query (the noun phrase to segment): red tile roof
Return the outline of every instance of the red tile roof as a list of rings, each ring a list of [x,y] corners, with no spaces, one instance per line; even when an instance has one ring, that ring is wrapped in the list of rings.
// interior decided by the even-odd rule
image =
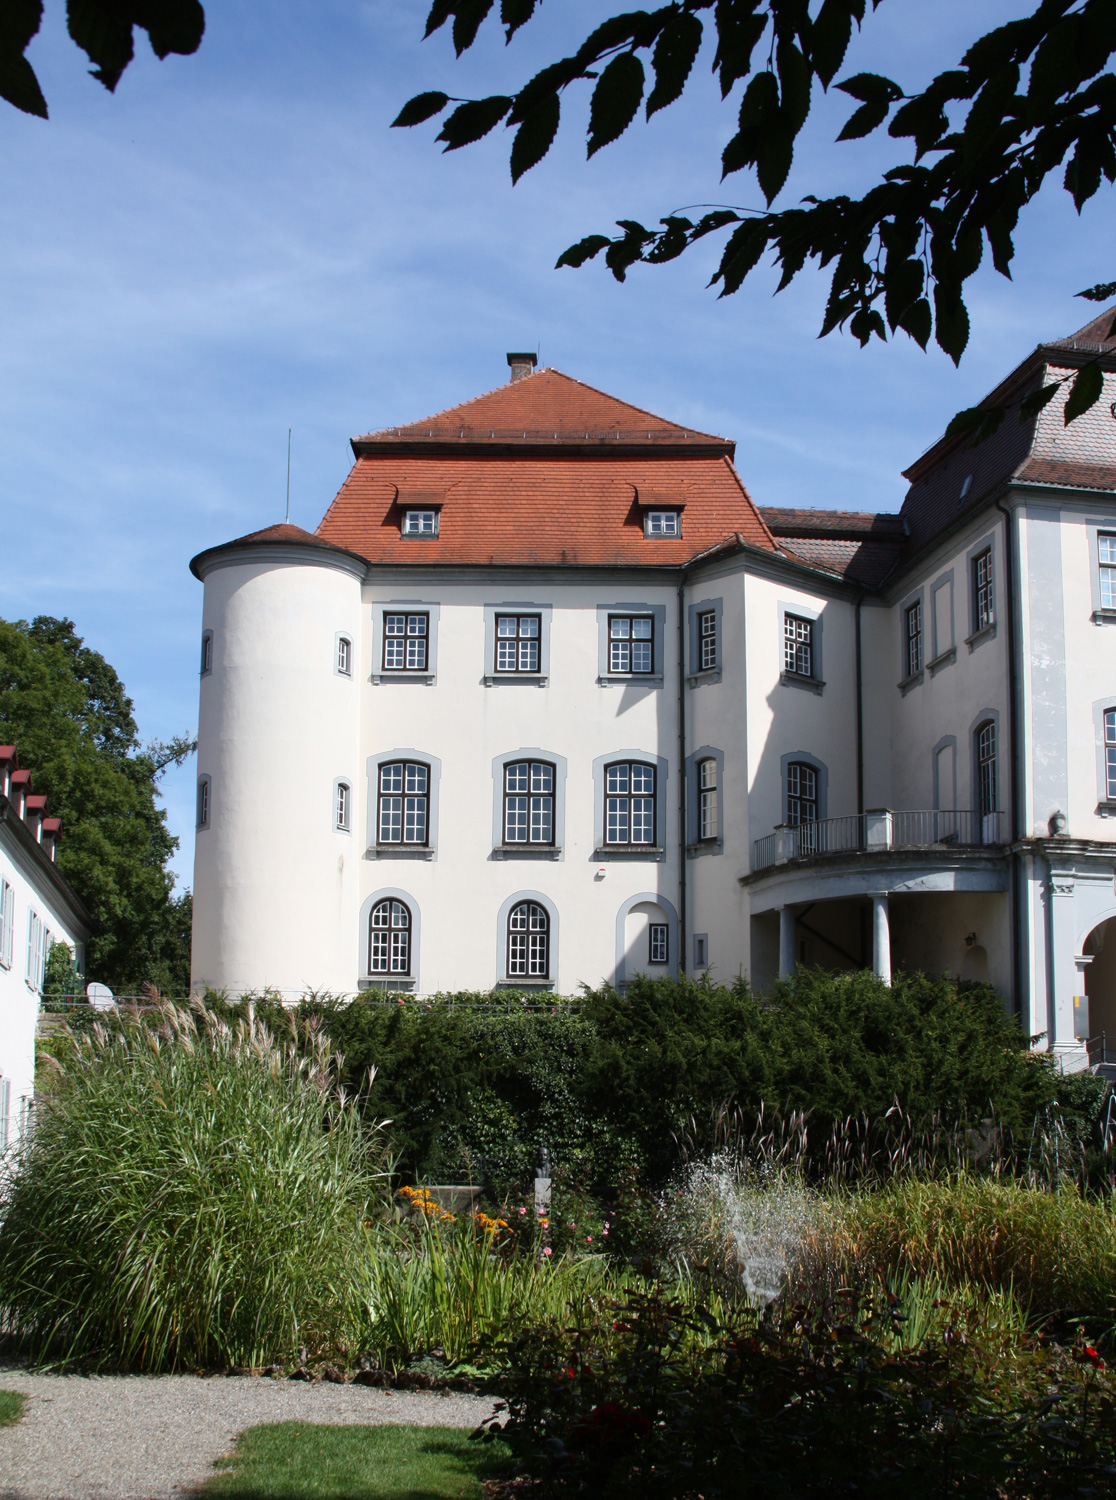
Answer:
[[[729,440],[691,429],[631,405],[548,367],[417,422],[370,433],[351,440],[356,454],[389,447],[441,444],[463,447],[477,444],[554,445],[588,444],[598,449],[605,444],[644,447],[712,448],[732,456],[735,445]]]
[[[424,566],[450,564],[639,566],[680,564],[740,533],[747,544],[771,552],[774,542],[727,456],[601,458],[594,456],[405,456],[386,453],[360,457],[319,527],[318,537],[377,563]],[[637,495],[647,490],[685,493],[681,537],[646,539]],[[437,539],[402,538],[402,510],[396,495],[433,490],[445,492]]]

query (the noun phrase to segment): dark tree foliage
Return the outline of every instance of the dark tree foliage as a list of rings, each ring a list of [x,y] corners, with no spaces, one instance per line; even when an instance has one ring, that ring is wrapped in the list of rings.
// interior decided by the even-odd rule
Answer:
[[[172,53],[191,54],[197,50],[205,28],[204,12],[199,0],[67,0],[68,33],[85,52],[94,66],[90,71],[111,93],[134,55],[134,29],[146,30],[153,51],[161,60]],[[49,111],[37,78],[24,53],[41,26],[44,0],[4,0],[0,8],[0,96],[26,113],[46,119]]]
[[[624,133],[643,106],[645,120],[681,97],[709,25],[715,45],[713,64],[724,100],[732,96],[739,126],[721,154],[722,177],[753,170],[767,211],[717,208],[696,219],[672,211],[651,228],[633,220],[618,220],[619,235],[591,234],[564,252],[557,265],[578,267],[601,253],[617,280],[636,262],[663,264],[710,234],[732,228],[711,284],[731,295],[770,252],[781,269],[780,291],[811,261],[833,269],[821,335],[846,326],[863,345],[901,329],[925,349],[931,337],[957,363],[970,337],[963,287],[988,252],[997,271],[1010,278],[1017,220],[1051,174],[1058,171],[1078,210],[1116,175],[1116,80],[1109,66],[1116,47],[1116,4],[1111,0],[1042,0],[1035,10],[977,39],[956,65],[913,93],[888,77],[860,72],[836,81],[854,33],[869,15],[869,0],[676,0],[653,10],[635,10],[606,18],[574,53],[547,66],[513,93],[466,101],[429,91],[410,100],[393,123],[408,127],[444,113],[439,139],[449,152],[478,140],[502,122],[515,131],[510,152],[513,181],[544,158],[559,129],[562,96],[570,86],[592,80],[587,149],[589,157]],[[797,140],[809,117],[815,84],[846,93],[857,104],[837,139],[855,141],[885,127],[894,140],[910,142],[908,160],[893,167],[863,197],[806,195],[800,206],[772,208],[790,173]],[[450,22],[457,55],[471,47],[495,0],[434,0],[426,25],[427,37]],[[1101,391],[1098,365],[1080,369],[1065,413],[1067,423],[1094,403]],[[500,15],[509,41],[535,14],[539,0],[501,0]],[[955,430],[976,430],[988,416],[963,413]],[[1046,387],[1021,418],[1052,397],[1060,382]],[[1100,300],[1116,290],[1114,283],[1079,294]]]
[[[30,623],[0,621],[0,739],[17,745],[21,764],[31,770],[35,790],[48,796],[50,813],[63,818],[57,863],[88,909],[95,929],[87,951],[87,976],[107,983],[119,993],[135,993],[145,981],[179,993],[188,988],[191,902],[189,891],[176,897],[167,864],[178,843],[166,827],[166,812],[157,806],[159,776],[169,763],[180,764],[195,746],[185,738],[141,747],[131,702],[115,670],[77,635],[72,621],[39,616]]]

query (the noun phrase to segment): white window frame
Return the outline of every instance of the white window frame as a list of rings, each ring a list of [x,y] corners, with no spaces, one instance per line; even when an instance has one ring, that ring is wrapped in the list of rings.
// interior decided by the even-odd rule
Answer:
[[[502,844],[511,849],[553,849],[555,845],[556,825],[556,798],[558,774],[555,765],[548,760],[524,758],[507,761],[503,767],[503,791]],[[514,836],[522,830],[524,837]],[[511,785],[514,774],[516,785]]]
[[[33,908],[28,908],[28,939],[27,944],[26,983],[37,993],[41,994],[45,980],[46,957],[52,942],[52,936],[44,921]]]
[[[680,511],[665,509],[644,511],[644,533],[646,538],[667,538],[674,539],[682,536],[682,519]]]
[[[506,958],[506,977],[509,982],[520,980],[528,984],[550,981],[550,915],[545,905],[537,901],[526,899],[514,903],[507,915]]]
[[[608,676],[617,678],[650,679],[662,674],[661,666],[656,671],[655,624],[652,615],[613,613],[608,618]],[[640,661],[646,660],[647,666],[636,666],[637,654]],[[626,649],[628,666],[622,665]]]
[[[543,627],[541,615],[535,611],[510,611],[496,611],[494,622],[495,636],[493,657],[489,670],[497,677],[527,677],[536,678],[542,673],[542,645]]]
[[[401,525],[401,536],[408,539],[437,539],[440,529],[440,512],[437,508],[415,508],[404,509]]]
[[[1104,710],[1102,715],[1105,775],[1104,789],[1105,795],[1104,800],[1116,804],[1116,708],[1109,708]]]
[[[373,904],[368,916],[367,955],[368,974],[372,979],[381,981],[396,978],[411,978],[413,951],[414,918],[410,905],[399,897],[385,896]],[[386,942],[380,945],[385,950],[378,955],[375,951],[375,937],[377,933],[386,935]],[[376,917],[386,909],[387,921],[376,925]],[[382,966],[376,967],[377,961],[382,961]],[[401,912],[405,920],[398,920]]]
[[[424,610],[385,609],[382,618],[382,632],[380,670],[385,676],[413,674],[425,675],[429,672],[430,652],[430,626],[429,613]],[[394,658],[398,655],[399,660],[389,660],[389,655]]]
[[[10,969],[12,964],[14,921],[14,886],[5,878],[0,878],[0,967]]]
[[[669,966],[669,922],[648,922],[648,966]]]
[[[376,839],[377,847],[391,849],[424,849],[429,847],[431,828],[431,794],[432,772],[429,764],[421,760],[388,758],[382,761],[377,768]],[[399,838],[384,838],[385,810],[389,819],[389,829],[394,827],[395,814],[398,810]],[[384,786],[388,771],[393,773],[400,768],[399,786]],[[384,806],[385,800],[399,803],[398,809]],[[417,834],[421,825],[421,837],[408,837],[408,825],[412,834]]]
[[[718,762],[713,756],[706,756],[697,763],[697,775],[699,798],[699,816],[698,839],[702,842],[717,840],[720,829],[718,804],[719,800],[718,771]]]
[[[613,850],[648,850],[658,847],[658,769],[654,761],[618,758],[605,764],[605,810],[602,837],[603,847]],[[650,838],[633,839],[637,817],[637,803],[640,828],[644,828],[649,804],[650,816]],[[618,828],[621,809],[620,804],[627,804],[623,825],[628,833],[625,839],[610,837],[614,825]],[[638,772],[641,782],[640,790],[636,790],[633,784]],[[619,773],[622,769],[625,773],[625,784],[621,788]],[[648,772],[650,776],[649,790],[644,784]]]
[[[903,645],[904,651],[904,679],[909,681],[922,675],[924,662],[923,615],[922,597],[920,595],[904,607],[903,613],[904,633]]]
[[[352,787],[350,782],[343,778],[337,778],[334,783],[334,825],[335,831],[350,833],[352,825]]]
[[[351,639],[347,634],[339,632],[335,639],[335,674],[351,678],[353,674],[353,644]]]

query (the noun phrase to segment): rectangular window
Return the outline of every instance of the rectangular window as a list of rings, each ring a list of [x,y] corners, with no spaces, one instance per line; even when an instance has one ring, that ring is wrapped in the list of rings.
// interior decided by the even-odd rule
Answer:
[[[693,939],[694,953],[694,969],[706,967],[708,962],[707,954],[708,950],[707,934],[695,934]]]
[[[993,623],[994,611],[993,559],[991,548],[986,548],[973,559],[972,567],[973,583],[973,630],[975,634]]]
[[[533,674],[539,672],[539,655],[541,628],[541,617],[537,615],[496,615],[496,639],[495,672],[506,674]]]
[[[421,763],[392,762],[381,765],[379,778],[378,843],[385,845],[425,845],[427,841],[429,793],[429,768]]]
[[[438,511],[431,509],[416,509],[405,511],[402,531],[402,535],[406,537],[419,537],[432,538],[438,536]]]
[[[504,801],[504,843],[518,845],[552,845],[554,837],[554,767],[548,763],[516,762],[505,766]]]
[[[1116,609],[1116,534],[1099,533],[1098,539],[1100,582],[1100,604],[1103,609]]]
[[[917,676],[922,670],[923,664],[922,615],[922,601],[916,601],[905,610],[905,677],[910,678]]]
[[[1105,772],[1106,784],[1106,800],[1116,803],[1116,708],[1104,711]]]
[[[680,535],[680,516],[678,512],[672,511],[650,511],[645,514],[645,537],[676,537]]]
[[[12,961],[14,917],[14,889],[6,879],[0,879],[0,965],[10,969]]]
[[[787,613],[784,617],[784,647],[783,668],[786,673],[804,677],[813,677],[813,621]]]
[[[202,676],[212,670],[212,647],[213,641],[211,631],[203,632],[200,669]]]
[[[352,643],[347,637],[339,636],[337,642],[337,672],[343,675],[351,675],[352,667]]]
[[[816,822],[818,817],[817,774],[815,768],[805,763],[791,762],[787,767],[787,822],[792,826]]]
[[[0,1078],[0,1150],[5,1150],[9,1145],[10,1095],[10,1081],[5,1078]]]
[[[208,777],[199,781],[197,789],[197,811],[196,822],[198,828],[208,828],[209,815],[210,783]]]
[[[983,822],[997,811],[997,793],[995,727],[994,721],[987,721],[977,729],[978,791],[978,810]],[[985,843],[992,840],[985,837]]]
[[[336,790],[337,796],[335,813],[336,817],[336,826],[338,830],[348,831],[350,827],[350,806],[351,798],[350,787],[342,782],[338,782]]]
[[[706,671],[716,669],[718,662],[717,617],[713,610],[700,613],[698,617],[700,649],[700,671]]]
[[[700,798],[699,819],[699,839],[704,840],[715,840],[718,835],[718,809],[717,762],[710,758],[701,761],[699,765],[699,794]]]
[[[429,617],[427,613],[384,613],[383,670],[389,672],[423,672],[427,671],[428,655]]]
[[[606,767],[606,816],[605,845],[652,846],[655,842],[655,769],[650,764],[623,762]]]
[[[35,990],[41,992],[45,977],[45,966],[47,949],[50,941],[50,935],[42,920],[34,910],[29,910],[26,979],[27,983]]]
[[[668,925],[664,923],[649,923],[649,951],[648,962],[653,965],[666,965],[668,961]]]
[[[609,673],[620,675],[645,675],[654,673],[654,659],[653,620],[649,616],[609,616]]]

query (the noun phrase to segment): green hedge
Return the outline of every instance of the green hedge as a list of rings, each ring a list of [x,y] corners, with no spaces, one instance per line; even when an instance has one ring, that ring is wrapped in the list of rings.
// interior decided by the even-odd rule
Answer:
[[[507,1183],[528,1176],[537,1148],[546,1144],[556,1164],[585,1178],[614,1183],[636,1171],[645,1184],[661,1182],[677,1164],[680,1138],[687,1135],[698,1150],[709,1148],[716,1108],[731,1098],[745,1113],[766,1106],[810,1109],[810,1142],[821,1143],[835,1123],[863,1113],[880,1125],[896,1099],[915,1122],[937,1113],[946,1121],[978,1120],[994,1112],[1025,1144],[1036,1113],[1055,1098],[1055,1076],[1047,1062],[1028,1053],[1028,1041],[992,990],[919,975],[898,977],[890,989],[869,975],[800,970],[761,1001],[741,982],[729,988],[703,980],[638,980],[621,993],[607,987],[549,1009],[520,1008],[480,996],[441,997],[430,1005],[361,999],[345,1007],[313,999],[304,1008],[320,1015],[355,1087],[372,1064],[378,1069],[367,1106],[390,1119],[400,1172],[412,1178],[463,1177]]]

